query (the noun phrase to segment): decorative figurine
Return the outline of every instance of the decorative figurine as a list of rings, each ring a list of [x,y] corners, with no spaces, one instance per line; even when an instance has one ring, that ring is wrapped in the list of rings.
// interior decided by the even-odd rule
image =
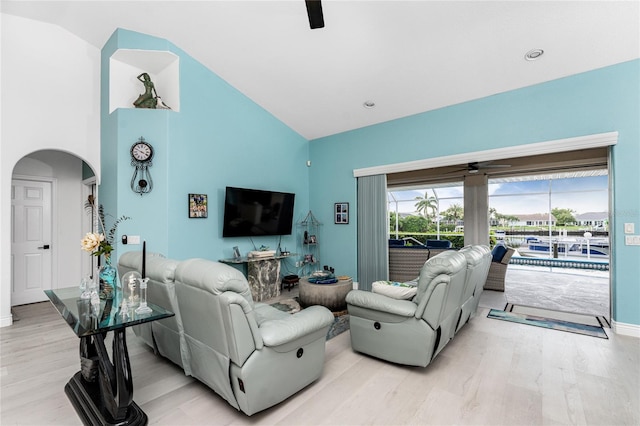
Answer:
[[[83,277],[81,281],[80,287],[81,293],[80,298],[83,299],[90,299],[91,297],[92,285],[91,287],[92,280],[91,275],[86,275],[88,276]]]
[[[141,274],[136,271],[129,271],[123,275],[121,280],[122,284],[123,292],[123,299],[127,301],[128,306],[131,308],[138,306],[139,296],[137,289],[139,277],[141,279]]]
[[[155,86],[150,77],[148,73],[142,73],[136,78],[144,84],[145,89],[145,93],[139,95],[137,99],[132,104],[137,108],[160,109],[171,109],[162,99],[157,93]]]
[[[124,299],[121,304],[120,311],[121,317],[122,315],[123,320],[127,318],[128,317],[128,313],[129,307],[126,299]]]
[[[93,315],[97,318],[99,313],[100,313],[101,305],[100,299],[98,293],[94,290],[91,294],[90,302],[92,310]]]
[[[150,76],[146,73],[142,73],[136,78],[144,84],[145,90],[145,94],[140,94],[136,100],[133,104],[136,108],[146,108],[155,109],[157,106],[157,95],[154,84],[151,80]]]

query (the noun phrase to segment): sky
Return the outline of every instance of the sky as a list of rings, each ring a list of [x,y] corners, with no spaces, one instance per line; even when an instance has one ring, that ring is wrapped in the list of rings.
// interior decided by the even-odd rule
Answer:
[[[490,180],[489,185],[489,200],[490,208],[495,208],[498,213],[508,215],[540,213],[546,213],[549,208],[549,189],[551,185],[551,208],[568,208],[579,214],[590,212],[608,212],[608,175],[584,177],[495,183]],[[440,204],[440,211],[444,211],[453,204],[463,205],[463,188],[462,183],[454,187],[441,187],[435,188]],[[425,189],[413,189],[404,191],[392,191],[398,202],[398,211],[404,213],[415,213],[416,197],[425,195]],[[390,211],[395,211],[395,202],[391,202],[388,207]],[[433,189],[427,189],[427,196],[434,196]]]

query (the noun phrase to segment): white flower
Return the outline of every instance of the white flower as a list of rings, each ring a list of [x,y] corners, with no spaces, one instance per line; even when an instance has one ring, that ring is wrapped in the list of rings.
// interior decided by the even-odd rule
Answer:
[[[100,247],[101,243],[105,240],[105,236],[101,233],[87,233],[81,241],[81,245],[82,249],[90,253],[92,253]]]

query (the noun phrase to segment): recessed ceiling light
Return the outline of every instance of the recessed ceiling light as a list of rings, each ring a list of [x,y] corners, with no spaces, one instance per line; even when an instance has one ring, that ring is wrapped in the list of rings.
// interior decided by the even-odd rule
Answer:
[[[544,51],[543,49],[533,49],[531,50],[525,54],[525,60],[529,61],[533,61],[536,60],[543,55]]]
[[[375,102],[371,101],[365,101],[363,104],[364,107],[370,109],[375,107]]]

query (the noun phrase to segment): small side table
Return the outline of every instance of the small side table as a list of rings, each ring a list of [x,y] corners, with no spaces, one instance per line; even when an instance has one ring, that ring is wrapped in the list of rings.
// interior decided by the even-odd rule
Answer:
[[[93,312],[89,299],[79,299],[79,287],[72,287],[44,291],[56,309],[80,339],[81,370],[72,377],[65,387],[65,392],[84,425],[147,425],[148,417],[133,400],[133,385],[129,357],[126,342],[126,328],[132,326],[174,316],[174,313],[156,305],[148,303],[152,313],[138,315],[131,307],[124,316],[119,308],[123,293],[117,293],[113,300],[101,300],[99,312]],[[110,359],[105,344],[105,338],[108,331],[113,331],[113,363]]]
[[[299,296],[300,304],[305,307],[312,305],[321,305],[326,307],[333,312],[338,312],[346,309],[346,296],[353,288],[353,283],[352,279],[342,280],[332,284],[317,284],[309,282],[308,277],[299,279]]]

